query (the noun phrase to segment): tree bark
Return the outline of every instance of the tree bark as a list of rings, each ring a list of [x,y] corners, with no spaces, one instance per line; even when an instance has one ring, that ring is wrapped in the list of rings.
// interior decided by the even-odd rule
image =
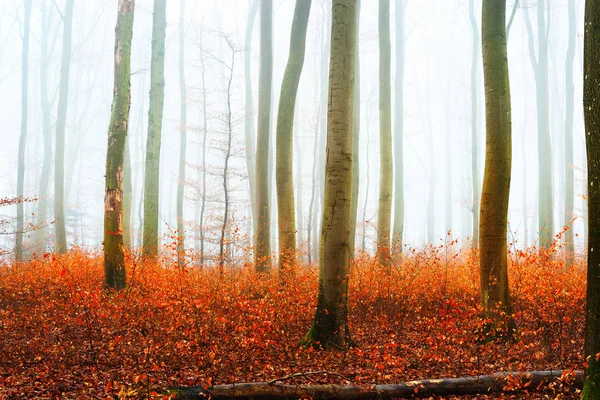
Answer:
[[[351,213],[350,228],[350,256],[353,260],[355,253],[356,231],[358,212],[360,172],[360,147],[360,114],[361,112],[360,103],[360,42],[357,38],[356,42],[355,59],[355,79],[353,95],[354,96],[353,125],[353,168]],[[357,0],[356,5],[356,36],[360,38],[360,21],[361,1]]]
[[[105,282],[107,286],[117,290],[125,287],[126,279],[123,238],[123,167],[128,126],[131,96],[131,88],[130,81],[131,71],[130,66],[134,11],[134,0],[119,0],[119,6],[115,37],[114,60],[114,87],[111,120],[108,132],[108,142],[106,164],[106,184],[104,218],[104,262]]]
[[[333,348],[344,349],[349,345],[349,334],[347,324],[348,266],[349,256],[353,150],[353,94],[356,41],[356,0],[333,0],[332,11],[332,30],[330,59],[327,150],[324,199],[321,237],[319,287],[317,306],[312,326],[305,339],[306,345],[314,345],[329,349]]]
[[[184,220],[184,214],[183,212],[185,188],[186,170],[185,166],[186,160],[187,132],[187,93],[185,71],[185,0],[180,0],[179,31],[179,75],[180,97],[180,143],[179,166],[179,174],[177,196],[177,253],[178,267],[182,269],[185,263]]]
[[[564,140],[565,168],[565,207],[564,209],[565,221],[568,225],[568,229],[564,232],[565,250],[565,265],[567,269],[572,265],[574,258],[574,242],[573,227],[571,221],[574,217],[574,177],[573,160],[574,156],[573,147],[574,107],[575,101],[574,96],[575,90],[573,73],[574,68],[576,37],[576,8],[574,0],[568,0],[568,7],[569,24],[568,39],[568,45],[565,66],[565,117]]]
[[[402,245],[404,225],[404,183],[403,152],[404,112],[404,75],[405,53],[404,12],[404,0],[396,0],[395,5],[395,48],[396,52],[395,85],[394,154],[394,212],[393,235],[394,245],[398,245],[398,251],[402,253]]]
[[[513,329],[512,314],[512,304],[508,285],[507,254],[506,250],[508,206],[510,189],[512,152],[511,135],[511,111],[510,88],[508,68],[505,18],[506,14],[506,0],[484,0],[482,15],[482,39],[486,112],[486,157],[481,201],[480,244],[480,271],[482,302],[485,317],[490,318],[494,327],[508,329],[509,335]]]
[[[378,239],[378,256],[379,264],[388,267],[390,263],[390,239],[393,181],[393,167],[391,121],[391,80],[390,76],[391,60],[390,29],[390,0],[379,0],[379,15],[378,19],[379,33],[379,101],[380,149],[380,179],[377,229]]]
[[[481,190],[479,175],[479,111],[478,88],[478,76],[480,33],[475,16],[474,0],[469,0],[469,18],[473,36],[472,41],[471,80],[470,84],[471,94],[471,171],[472,193],[472,229],[471,236],[473,248],[477,248],[479,237],[480,196]]]
[[[598,110],[600,95],[600,2],[596,0],[586,0],[585,11],[584,56],[584,79],[583,98],[586,139],[588,182],[588,250],[585,341],[585,354],[588,365],[585,372],[586,376],[583,392],[582,399],[587,400],[600,398],[600,254],[600,117]]]
[[[297,93],[304,62],[307,30],[311,4],[311,0],[297,0],[295,8],[291,31],[290,49],[288,61],[284,74],[279,102],[276,137],[276,175],[278,218],[279,244],[279,270],[294,269],[296,262],[296,232],[293,167],[293,129],[294,115]]]
[[[153,257],[158,254],[159,238],[159,178],[161,138],[164,98],[164,64],[166,20],[166,0],[154,0],[152,39],[151,74],[150,101],[148,116],[149,120],[146,150],[144,191],[144,207],[143,252],[145,256]]]
[[[66,117],[68,105],[69,83],[71,56],[71,39],[74,0],[67,0],[65,11],[63,17],[63,42],[59,93],[56,126],[55,155],[55,192],[54,207],[55,225],[56,251],[60,254],[67,252],[66,226],[65,215],[65,196],[64,181]]]

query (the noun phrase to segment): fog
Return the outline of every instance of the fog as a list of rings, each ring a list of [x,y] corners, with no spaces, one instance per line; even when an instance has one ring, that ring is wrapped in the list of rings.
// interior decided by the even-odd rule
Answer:
[[[449,237],[466,245],[472,232],[471,147],[471,71],[473,34],[469,19],[468,0],[405,0],[404,146],[405,246],[418,247],[447,244]],[[206,199],[205,228],[208,255],[215,256],[223,213],[222,173],[226,132],[227,79],[232,56],[227,39],[235,48],[231,99],[233,136],[229,181],[231,198],[229,231],[232,257],[242,256],[252,241],[244,120],[246,116],[244,80],[245,34],[251,0],[187,0],[184,20],[187,99],[187,145],[184,214],[186,246],[191,255],[197,251],[198,205],[203,195]],[[103,213],[107,136],[113,91],[113,53],[117,0],[75,0],[69,97],[66,128],[65,199],[68,244],[99,250],[103,235]],[[512,103],[512,175],[509,212],[509,240],[520,247],[538,242],[538,186],[536,88],[529,50],[537,54],[537,2],[520,1],[507,39]],[[574,164],[566,166],[564,149],[565,111],[565,62],[569,37],[567,0],[549,2],[548,15],[549,116],[552,151],[553,210],[555,234],[573,219],[576,249],[582,252],[585,217],[585,149],[582,101],[574,101]],[[314,144],[326,111],[320,104],[324,34],[330,30],[330,1],[313,0],[306,43],[306,55],[298,94],[294,127],[296,197],[299,250],[306,252],[312,190],[317,200],[313,210],[313,227],[319,224],[319,176],[325,164]],[[362,0],[360,15],[360,182],[356,246],[375,252],[379,184],[378,1]],[[63,0],[33,0],[29,62],[29,89],[24,196],[38,199],[25,204],[25,227],[36,228],[44,146],[40,75],[42,2],[47,7],[49,52],[47,84],[51,108],[51,131],[54,138],[61,59]],[[0,0],[0,198],[16,197],[19,134],[21,127],[21,53],[24,12],[23,0]],[[132,244],[141,247],[142,201],[149,98],[152,21],[152,0],[136,0],[131,68],[131,108],[128,137],[132,169]],[[176,207],[180,137],[179,38],[179,1],[169,0],[167,7],[167,27],[165,65],[165,96],[160,166],[160,224],[162,245],[173,242],[177,224]],[[271,145],[275,146],[274,136],[281,83],[288,56],[294,0],[275,0],[273,7],[273,83]],[[576,0],[575,99],[582,99],[583,1]],[[485,121],[482,64],[479,52],[477,81],[478,91],[479,183],[483,176],[485,148]],[[259,15],[254,23],[250,54],[253,103],[252,124],[256,132],[259,60]],[[16,207],[0,207],[3,222],[0,243],[7,257],[13,257]],[[575,195],[573,216],[564,214],[566,168],[574,169]],[[42,245],[36,245],[29,231],[23,244],[30,254],[53,250],[52,234]],[[392,103],[395,99],[394,1],[391,13],[392,65]],[[275,178],[272,176],[272,238],[277,236]],[[202,139],[205,107],[207,123],[206,170],[202,169]],[[53,231],[53,186],[51,182],[48,200],[49,233]],[[525,21],[526,8],[532,25],[534,49],[530,49]],[[428,215],[429,181],[433,180],[433,215]],[[475,1],[475,14],[480,29],[481,2]],[[433,231],[428,233],[427,218],[433,220]],[[204,170],[207,174],[207,187],[201,185]],[[507,9],[512,10],[514,1],[508,1]]]

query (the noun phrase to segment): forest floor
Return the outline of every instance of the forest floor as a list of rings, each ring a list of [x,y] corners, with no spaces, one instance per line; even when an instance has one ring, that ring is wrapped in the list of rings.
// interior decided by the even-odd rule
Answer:
[[[310,371],[326,371],[339,375],[318,375],[286,381],[290,383],[333,383],[369,385],[379,383],[396,383],[417,379],[470,376],[505,371],[583,369],[585,274],[581,261],[566,272],[562,264],[534,251],[511,253],[510,277],[519,341],[482,341],[477,260],[470,252],[461,252],[442,246],[421,251],[406,250],[403,261],[385,271],[369,257],[361,257],[351,269],[349,296],[349,328],[357,346],[345,352],[325,352],[298,346],[312,321],[317,296],[318,270],[312,267],[298,267],[294,277],[285,277],[283,285],[278,274],[256,275],[248,264],[228,267],[222,277],[214,268],[176,270],[174,262],[146,263],[128,258],[128,289],[117,294],[102,288],[103,268],[101,254],[75,250],[63,257],[47,256],[17,268],[0,266],[0,399],[54,398],[160,398],[158,391],[170,385],[209,386],[215,384],[273,380],[291,374]],[[538,393],[504,393],[493,398],[577,398],[577,392],[567,380],[558,382]]]

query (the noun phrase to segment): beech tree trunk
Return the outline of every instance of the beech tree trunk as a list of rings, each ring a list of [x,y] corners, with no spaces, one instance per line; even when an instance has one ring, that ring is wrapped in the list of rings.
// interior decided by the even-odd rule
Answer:
[[[379,0],[379,15],[378,19],[379,33],[379,112],[380,138],[380,180],[377,228],[378,242],[378,259],[380,264],[386,267],[390,265],[390,239],[393,181],[393,166],[391,124],[391,80],[390,76],[391,60],[390,29],[390,0]]]
[[[574,109],[575,101],[574,97],[575,91],[573,72],[574,68],[576,37],[576,8],[574,0],[568,0],[569,27],[568,34],[568,45],[565,66],[565,117],[564,140],[565,168],[565,207],[564,209],[565,221],[568,225],[568,229],[564,232],[565,250],[565,265],[567,269],[572,265],[574,258],[574,242],[573,227],[570,222],[574,217],[574,177],[573,160],[574,156],[573,145]]]
[[[482,302],[485,317],[490,318],[497,328],[505,327],[512,331],[512,304],[508,286],[507,253],[506,248],[508,207],[510,188],[512,152],[511,135],[511,109],[510,88],[507,57],[506,26],[506,0],[484,0],[482,15],[482,38],[486,115],[486,156],[481,203],[480,244],[480,271]],[[509,325],[504,325],[505,320]]]
[[[358,212],[360,169],[359,167],[360,163],[360,115],[361,111],[360,104],[360,41],[356,39],[355,62],[355,76],[354,91],[353,130],[353,168],[351,213],[350,228],[350,258],[354,259],[355,252],[356,232]],[[360,38],[360,21],[361,1],[357,0],[356,5],[356,36]]]
[[[130,75],[131,44],[133,31],[134,7],[134,0],[119,0],[119,6],[115,36],[114,61],[114,85],[111,118],[108,133],[108,142],[106,164],[106,187],[104,207],[104,268],[106,285],[115,289],[125,288],[126,280],[123,237],[123,168],[129,116],[131,94]]]
[[[56,251],[60,254],[64,254],[67,250],[65,211],[65,192],[64,183],[65,179],[64,175],[65,157],[65,142],[66,120],[68,104],[70,68],[71,60],[71,39],[74,0],[67,0],[63,18],[63,35],[61,68],[56,125],[55,156],[55,187],[54,206]]]
[[[22,62],[21,107],[21,131],[19,140],[18,157],[17,184],[17,217],[16,240],[16,262],[19,263],[23,261],[24,212],[24,204],[23,199],[24,193],[25,171],[25,150],[28,126],[28,110],[29,64],[29,45],[30,31],[32,0],[24,0],[24,15],[22,49]]]
[[[586,0],[585,11],[584,54],[584,79],[583,98],[586,139],[588,182],[587,186],[588,194],[588,250],[585,341],[585,352],[587,367],[582,400],[600,399],[600,250],[600,115],[598,111],[600,100],[600,2],[596,0]]]
[[[472,230],[471,235],[473,248],[478,247],[479,232],[480,197],[481,191],[479,176],[479,111],[478,88],[478,67],[480,59],[479,51],[480,39],[480,32],[475,15],[474,0],[469,0],[469,18],[473,34],[472,43],[472,50],[471,69],[470,73],[471,79],[470,85],[471,93],[471,171],[472,193]]]
[[[180,143],[179,166],[179,174],[177,196],[177,253],[178,267],[183,268],[185,261],[184,224],[183,208],[185,188],[186,170],[185,166],[186,158],[187,134],[187,93],[185,73],[185,0],[180,0],[179,31],[179,74],[180,96]]]
[[[402,253],[402,246],[404,223],[404,181],[403,154],[404,110],[404,75],[405,53],[404,12],[404,0],[396,0],[395,5],[395,51],[396,49],[395,87],[394,144],[394,205],[393,244],[398,246],[398,251]]]
[[[272,0],[261,0],[260,15],[260,32],[261,40],[260,45],[259,88],[258,117],[256,163],[256,184],[257,222],[255,229],[255,267],[258,272],[267,272],[271,269],[270,215],[269,180],[270,127],[273,58],[272,43]]]
[[[350,222],[352,190],[354,83],[356,24],[356,0],[333,0],[332,11],[332,29],[330,59],[327,149],[324,199],[321,236],[319,287],[317,306],[312,326],[305,339],[306,345],[315,345],[328,349],[332,348],[345,349],[350,342],[347,324],[348,268],[350,236]]]
[[[158,254],[159,238],[159,177],[161,138],[164,98],[164,64],[166,20],[166,0],[154,0],[152,39],[151,74],[150,101],[148,116],[148,132],[146,150],[144,196],[143,255],[153,257]]]
[[[297,93],[304,62],[306,39],[306,35],[311,4],[311,0],[297,0],[295,8],[291,31],[290,49],[288,61],[284,74],[279,102],[276,137],[276,176],[279,243],[279,265],[280,271],[294,268],[296,263],[296,227],[295,214],[293,164],[293,129],[294,115]]]

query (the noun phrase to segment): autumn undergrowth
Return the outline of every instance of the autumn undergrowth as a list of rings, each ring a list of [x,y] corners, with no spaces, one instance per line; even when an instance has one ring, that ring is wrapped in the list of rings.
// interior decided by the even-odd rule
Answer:
[[[585,287],[585,273],[581,260],[566,270],[558,253],[553,258],[534,249],[509,253],[511,285],[518,336],[518,341],[483,341],[478,335],[482,328],[477,257],[471,250],[449,249],[447,245],[420,250],[408,249],[385,270],[369,255],[359,254],[350,271],[349,308],[351,336],[356,346],[344,352],[323,352],[298,345],[311,324],[317,297],[317,267],[300,266],[291,274],[255,274],[251,265],[228,265],[222,276],[215,267],[176,269],[174,261],[144,262],[128,256],[128,288],[118,293],[103,289],[102,255],[78,249],[64,256],[47,256],[18,267],[0,266],[0,398],[129,398],[159,397],[160,389],[172,385],[207,385],[252,381],[268,381],[294,373],[325,370],[337,375],[310,375],[311,381],[360,384],[395,383],[415,379],[468,376],[504,371],[582,369]],[[573,389],[564,382],[551,389],[552,396],[573,394]],[[309,383],[306,377],[286,382]]]

